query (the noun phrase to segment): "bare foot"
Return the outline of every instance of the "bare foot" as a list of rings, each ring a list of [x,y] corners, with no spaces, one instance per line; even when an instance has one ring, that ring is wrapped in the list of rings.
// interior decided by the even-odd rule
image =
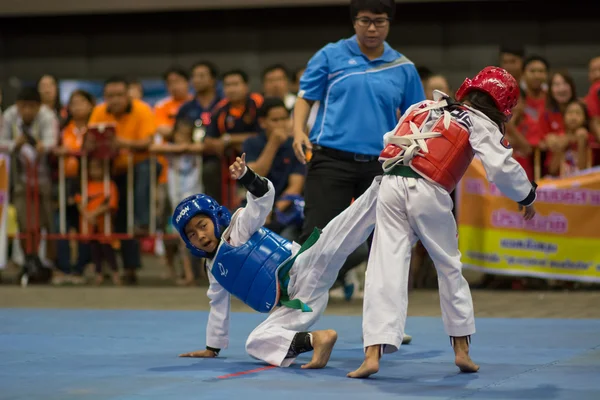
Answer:
[[[95,285],[102,285],[104,282],[104,277],[102,273],[98,274],[97,273],[95,280]]]
[[[467,337],[455,337],[453,346],[455,353],[455,363],[459,368],[461,372],[466,373],[474,373],[478,371],[480,367],[472,361],[469,355],[469,346],[468,342]]]
[[[308,363],[302,366],[303,369],[317,369],[324,368],[329,360],[333,348],[337,340],[337,333],[333,330],[323,330],[321,331],[316,331],[311,333],[312,336],[313,350],[314,348],[312,360]]]
[[[365,353],[365,359],[361,366],[356,370],[347,374],[348,377],[362,379],[367,378],[372,375],[379,371],[380,349],[380,345],[368,346]]]

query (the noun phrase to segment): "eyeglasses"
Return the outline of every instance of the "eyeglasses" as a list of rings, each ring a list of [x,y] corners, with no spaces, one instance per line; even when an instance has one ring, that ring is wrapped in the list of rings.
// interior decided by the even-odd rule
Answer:
[[[373,19],[366,17],[361,17],[359,18],[355,18],[355,20],[358,26],[366,28],[370,27],[371,24],[374,24],[374,26],[379,28],[387,26],[389,24],[390,20],[389,18],[379,18]]]

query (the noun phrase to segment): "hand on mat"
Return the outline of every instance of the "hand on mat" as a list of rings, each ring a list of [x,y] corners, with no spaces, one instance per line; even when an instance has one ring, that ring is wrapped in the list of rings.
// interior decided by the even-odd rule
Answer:
[[[244,175],[246,168],[245,156],[246,156],[244,152],[241,157],[237,157],[235,162],[229,167],[231,178],[236,180],[240,178]]]
[[[524,208],[523,216],[526,221],[530,220],[535,216],[536,212],[536,211],[533,204],[526,206],[519,205],[519,211],[523,211]]]
[[[206,349],[202,350],[180,354],[179,357],[196,358],[212,358],[216,357],[216,353],[211,350]]]

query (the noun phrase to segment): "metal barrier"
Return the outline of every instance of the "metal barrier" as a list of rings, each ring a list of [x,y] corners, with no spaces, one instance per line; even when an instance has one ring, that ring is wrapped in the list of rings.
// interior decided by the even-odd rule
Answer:
[[[67,233],[67,204],[65,158],[74,156],[78,157],[80,162],[81,204],[83,210],[87,208],[88,192],[88,155],[83,152],[67,152],[58,156],[58,173],[59,233],[42,233],[39,224],[39,203],[40,199],[37,174],[38,170],[37,163],[33,165],[26,165],[28,179],[26,200],[27,218],[27,227],[20,227],[20,234],[8,236],[26,240],[26,249],[28,253],[34,252],[42,239],[49,240],[90,240],[109,239],[118,240],[155,238],[160,237],[164,239],[178,239],[180,235],[161,233],[157,231],[157,186],[158,182],[157,169],[157,157],[164,153],[156,151],[149,155],[150,165],[149,228],[147,232],[136,232],[134,224],[134,153],[127,152],[127,233],[115,233],[111,223],[112,219],[111,212],[107,210],[104,220],[104,233],[88,233],[88,223],[81,224],[81,231],[77,233]],[[230,179],[228,170],[229,160],[235,159],[231,156],[222,159],[221,184],[222,204],[230,209],[237,207],[236,190],[236,182]],[[110,196],[110,189],[111,175],[109,159],[103,159],[103,166],[104,173],[103,178],[105,196]],[[178,185],[178,179],[168,183]],[[182,153],[181,155],[198,154],[196,153]],[[201,164],[202,155],[197,155]],[[171,153],[171,157],[179,157]]]

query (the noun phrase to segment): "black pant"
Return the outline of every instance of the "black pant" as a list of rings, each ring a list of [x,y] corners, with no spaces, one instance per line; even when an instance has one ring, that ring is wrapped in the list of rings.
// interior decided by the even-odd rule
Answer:
[[[371,185],[375,177],[382,175],[383,171],[380,162],[376,160],[364,162],[349,160],[334,156],[325,151],[315,150],[312,159],[308,165],[308,169],[304,192],[305,208],[305,218],[302,235],[299,239],[300,244],[304,242],[315,227],[322,228],[343,211],[351,204],[352,200],[357,198],[365,192]],[[341,270],[340,276],[363,260],[356,260],[352,253]],[[365,252],[359,248],[354,252]],[[372,234],[369,239],[369,246],[372,239]]]

